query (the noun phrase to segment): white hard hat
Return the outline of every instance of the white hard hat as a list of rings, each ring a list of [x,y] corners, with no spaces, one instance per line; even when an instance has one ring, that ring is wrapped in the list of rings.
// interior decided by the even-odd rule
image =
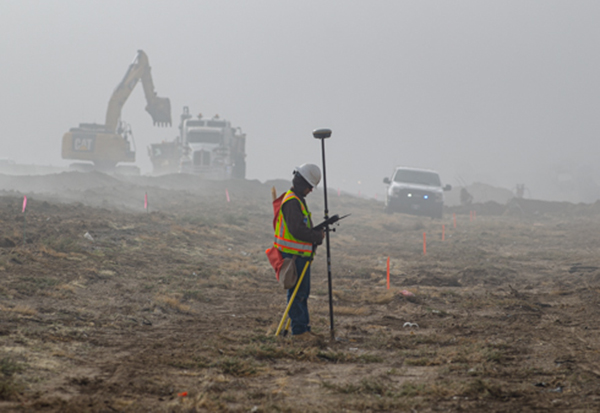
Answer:
[[[301,165],[295,169],[295,172],[298,172],[312,187],[316,187],[319,183],[321,179],[321,172],[318,166],[314,164],[310,164],[306,163],[306,164]]]

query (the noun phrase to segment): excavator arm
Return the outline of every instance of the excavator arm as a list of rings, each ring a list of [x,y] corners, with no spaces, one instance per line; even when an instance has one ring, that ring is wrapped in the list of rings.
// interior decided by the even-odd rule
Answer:
[[[112,133],[116,133],[120,119],[122,108],[137,84],[141,79],[147,103],[146,110],[151,116],[155,125],[162,126],[171,126],[171,113],[170,100],[167,98],[158,97],[154,89],[150,68],[147,55],[142,50],[138,50],[138,54],[133,62],[129,67],[123,79],[115,89],[110,99],[106,115],[105,128]]]

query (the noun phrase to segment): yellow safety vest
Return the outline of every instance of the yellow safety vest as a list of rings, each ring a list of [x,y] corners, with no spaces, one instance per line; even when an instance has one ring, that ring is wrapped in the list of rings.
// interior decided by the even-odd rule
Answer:
[[[304,256],[310,256],[312,252],[312,243],[299,240],[290,233],[282,212],[284,203],[292,199],[297,199],[299,202],[308,227],[311,228],[311,214],[296,194],[290,189],[285,195],[281,203],[281,209],[280,209],[276,224],[274,246],[282,252]]]

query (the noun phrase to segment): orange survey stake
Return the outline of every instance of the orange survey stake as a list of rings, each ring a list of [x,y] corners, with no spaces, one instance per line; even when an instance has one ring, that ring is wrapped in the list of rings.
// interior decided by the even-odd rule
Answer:
[[[387,262],[387,288],[389,291],[390,287],[390,258],[388,255]]]

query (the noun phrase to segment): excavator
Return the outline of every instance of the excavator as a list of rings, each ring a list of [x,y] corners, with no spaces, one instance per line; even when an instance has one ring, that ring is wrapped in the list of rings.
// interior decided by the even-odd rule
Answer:
[[[62,158],[84,161],[90,161],[94,164],[73,164],[74,169],[85,170],[94,169],[109,172],[114,171],[116,166],[120,162],[135,162],[135,146],[130,126],[121,120],[121,111],[123,107],[139,80],[141,80],[147,104],[145,109],[151,116],[155,126],[171,126],[171,112],[170,99],[158,97],[154,89],[148,58],[144,51],[138,50],[137,55],[127,71],[123,79],[114,90],[109,102],[104,124],[88,123],[82,123],[77,127],[72,128],[63,136],[62,145]]]

